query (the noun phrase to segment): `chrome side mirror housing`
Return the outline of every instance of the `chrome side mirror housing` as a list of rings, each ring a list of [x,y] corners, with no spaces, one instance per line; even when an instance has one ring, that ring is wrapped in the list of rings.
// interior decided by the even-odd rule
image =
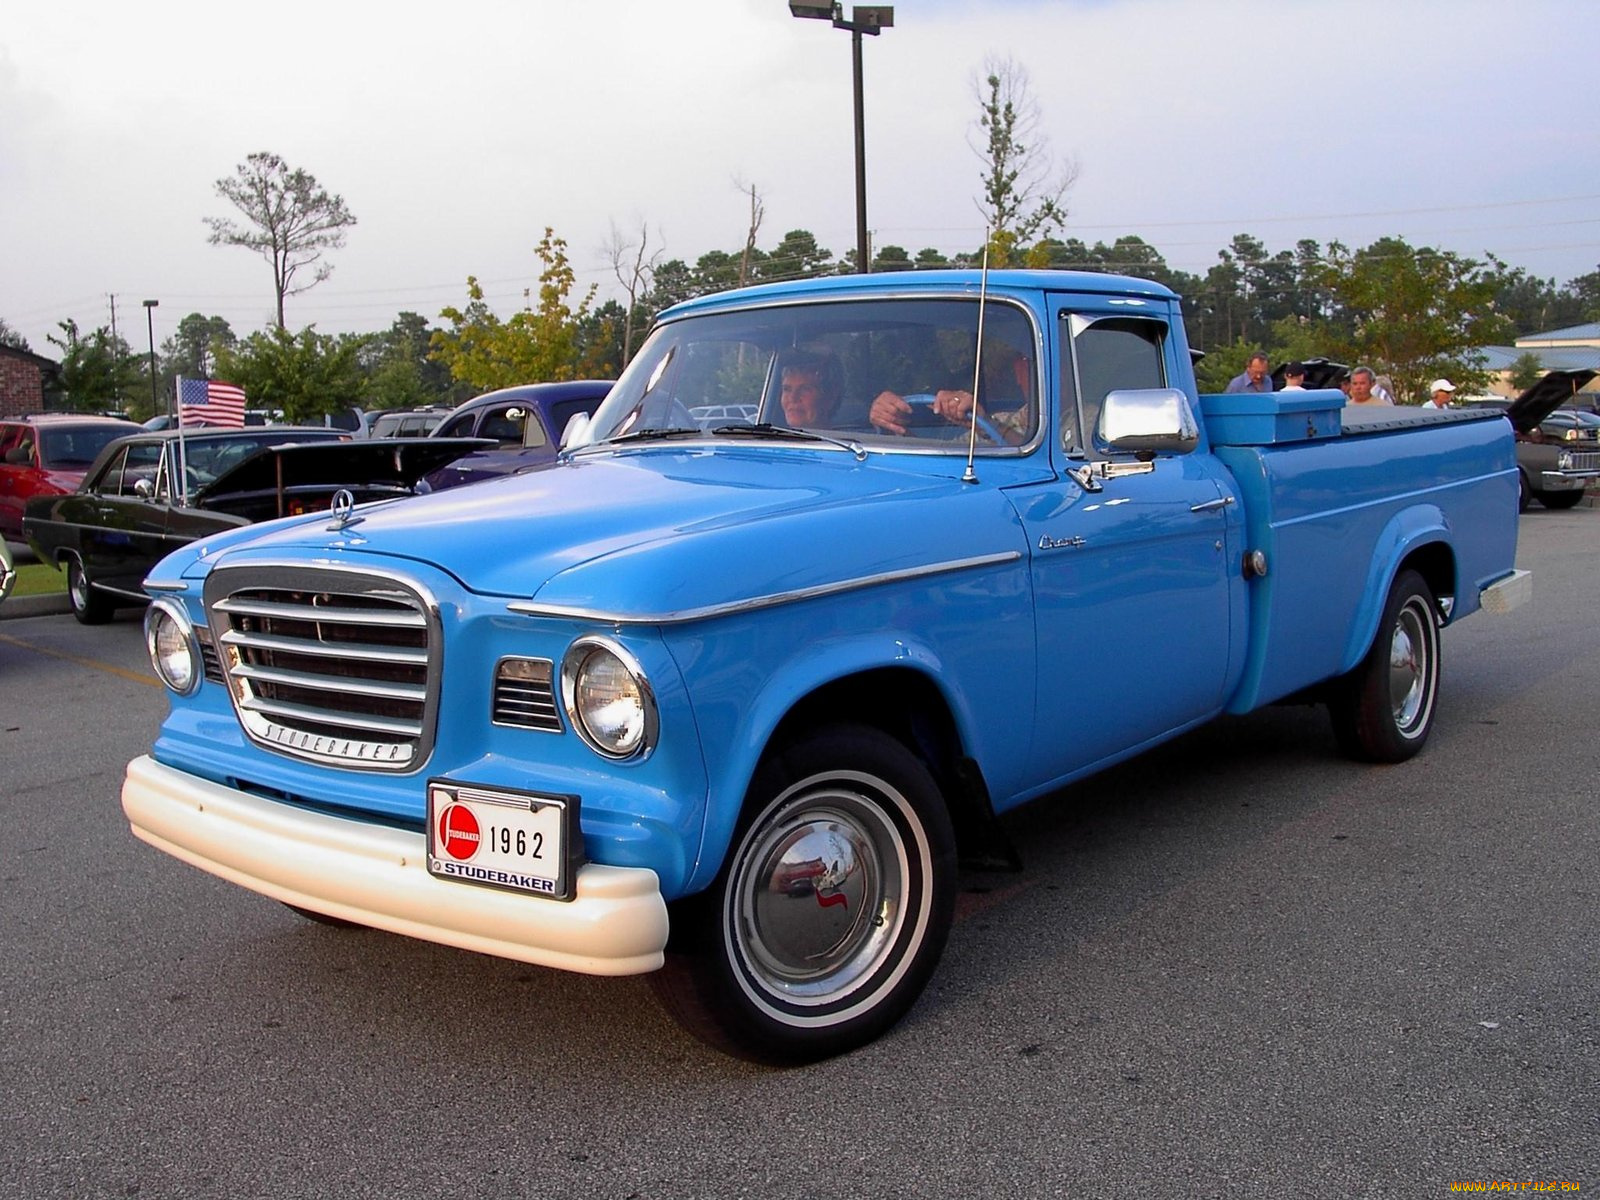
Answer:
[[[1110,452],[1144,454],[1186,454],[1195,450],[1199,442],[1199,425],[1187,395],[1177,388],[1119,389],[1107,394],[1101,408],[1097,430],[1098,439]]]

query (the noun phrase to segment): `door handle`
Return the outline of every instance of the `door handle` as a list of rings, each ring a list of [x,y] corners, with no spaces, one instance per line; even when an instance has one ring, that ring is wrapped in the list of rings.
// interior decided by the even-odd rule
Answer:
[[[1234,498],[1230,496],[1226,496],[1191,506],[1190,511],[1196,513],[1215,511],[1220,510],[1234,503]]]

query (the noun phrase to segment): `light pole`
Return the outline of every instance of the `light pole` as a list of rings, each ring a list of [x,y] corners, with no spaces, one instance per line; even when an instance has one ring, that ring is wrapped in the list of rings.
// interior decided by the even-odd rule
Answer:
[[[893,27],[893,6],[852,6],[850,20],[844,20],[842,3],[824,4],[790,1],[789,6],[795,18],[830,20],[834,28],[848,30],[852,33],[857,236],[857,265],[859,274],[870,271],[866,207],[862,50],[862,34],[877,36],[882,28]]]
[[[147,299],[142,302],[147,314],[147,328],[149,339],[149,354],[152,400],[152,416],[156,415],[159,408],[155,351],[153,337],[153,309],[158,306],[159,300]]]

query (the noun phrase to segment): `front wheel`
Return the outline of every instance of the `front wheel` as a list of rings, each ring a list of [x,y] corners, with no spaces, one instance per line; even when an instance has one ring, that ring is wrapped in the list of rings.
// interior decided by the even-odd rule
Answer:
[[[1358,667],[1336,683],[1328,707],[1338,742],[1347,755],[1364,761],[1394,763],[1406,760],[1421,750],[1431,728],[1439,689],[1440,659],[1439,617],[1434,597],[1424,580],[1414,571],[1401,572],[1391,588],[1373,645]]]
[[[106,623],[113,616],[114,606],[107,598],[92,587],[77,557],[69,557],[65,563],[67,591],[70,606],[74,616],[81,624],[94,625]]]
[[[1539,496],[1541,504],[1546,508],[1552,510],[1566,510],[1575,507],[1583,498],[1585,494],[1583,490],[1560,492],[1542,492]]]
[[[912,1006],[935,968],[952,922],[955,892],[955,846],[951,823],[937,786],[923,763],[900,742],[875,729],[843,726],[816,731],[767,759],[759,769],[722,872],[710,890],[675,906],[667,967],[651,977],[667,1009],[695,1035],[720,1048],[757,1061],[789,1065],[821,1059],[862,1046],[888,1029]]]

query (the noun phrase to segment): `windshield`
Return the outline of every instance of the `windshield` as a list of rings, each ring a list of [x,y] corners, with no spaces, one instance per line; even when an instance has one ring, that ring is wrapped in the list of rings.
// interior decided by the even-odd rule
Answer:
[[[40,457],[43,468],[51,470],[85,470],[112,440],[138,430],[133,424],[123,425],[108,424],[62,428],[45,428],[40,431]]]
[[[188,489],[192,491],[205,487],[265,447],[278,445],[337,440],[337,432],[264,430],[260,434],[230,435],[222,438],[188,437],[183,440],[181,449],[187,468]],[[175,439],[168,445],[176,451],[180,445]]]
[[[626,437],[701,435],[733,436],[750,427],[779,426],[885,447],[906,446],[964,454],[972,411],[979,315],[976,298],[823,301],[685,318],[657,329],[594,416],[584,444]],[[991,299],[984,315],[982,378],[977,381],[978,447],[1026,445],[1039,431],[1037,356],[1032,323],[1021,308]]]

